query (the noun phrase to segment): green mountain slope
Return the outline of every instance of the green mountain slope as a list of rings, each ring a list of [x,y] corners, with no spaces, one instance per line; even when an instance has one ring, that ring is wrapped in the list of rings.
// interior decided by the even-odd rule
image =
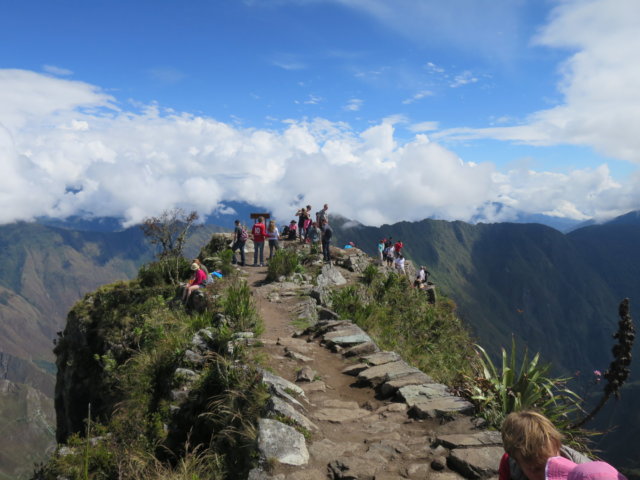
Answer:
[[[551,228],[536,224],[470,224],[429,220],[414,223],[402,222],[377,228],[356,225],[343,219],[332,219],[338,246],[353,240],[360,248],[374,255],[378,239],[390,236],[405,243],[404,254],[416,263],[427,265],[438,288],[456,301],[461,316],[472,328],[480,343],[496,356],[502,346],[509,346],[512,334],[520,346],[526,345],[531,351],[542,353],[544,361],[552,363],[557,373],[573,375],[580,372],[578,380],[587,393],[600,389],[591,382],[593,369],[605,371],[611,360],[612,335],[617,329],[617,307],[622,298],[629,296],[636,324],[640,316],[640,214],[633,212],[606,224],[587,226],[565,235]],[[640,447],[637,437],[640,421],[636,405],[640,404],[640,366],[638,362],[640,346],[635,342],[636,363],[632,367],[632,384],[623,389],[621,402],[609,405],[592,427],[612,431],[599,440],[597,447],[605,451],[607,457],[621,465],[638,467],[637,452]]]
[[[31,472],[34,459],[41,459],[46,448],[53,443],[53,386],[55,379],[53,344],[56,333],[64,328],[67,313],[74,303],[99,286],[135,276],[140,265],[151,259],[154,255],[138,227],[118,232],[97,232],[75,231],[30,223],[17,223],[0,227],[0,381],[5,381],[0,400],[0,431],[11,434],[0,436],[0,451],[9,453],[0,455],[0,479],[4,473],[13,479],[15,472]],[[194,229],[185,252],[194,256],[217,228],[207,226]],[[38,400],[44,413],[42,424],[32,425],[35,416],[26,414],[16,417],[15,411],[25,405],[26,397]]]

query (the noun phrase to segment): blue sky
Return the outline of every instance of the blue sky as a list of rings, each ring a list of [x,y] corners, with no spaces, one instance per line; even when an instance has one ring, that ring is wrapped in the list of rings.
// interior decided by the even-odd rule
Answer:
[[[225,200],[244,201],[265,206],[285,218],[296,203],[331,204],[333,210],[369,224],[426,218],[508,220],[520,212],[575,218],[605,218],[640,207],[638,166],[640,142],[634,128],[640,118],[639,82],[640,14],[633,0],[346,0],[44,1],[23,0],[0,5],[0,166],[1,170],[0,222],[79,213],[122,216],[130,223],[174,205],[206,213],[225,209]],[[34,203],[26,193],[35,188],[44,193]],[[497,201],[507,206],[497,214],[489,207]]]

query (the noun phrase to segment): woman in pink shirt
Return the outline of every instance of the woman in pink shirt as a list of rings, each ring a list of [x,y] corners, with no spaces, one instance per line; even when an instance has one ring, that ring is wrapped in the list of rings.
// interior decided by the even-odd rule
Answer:
[[[194,263],[190,266],[193,273],[192,277],[188,284],[185,287],[183,293],[182,302],[186,305],[190,296],[192,292],[204,286],[206,281],[206,275],[197,263]]]

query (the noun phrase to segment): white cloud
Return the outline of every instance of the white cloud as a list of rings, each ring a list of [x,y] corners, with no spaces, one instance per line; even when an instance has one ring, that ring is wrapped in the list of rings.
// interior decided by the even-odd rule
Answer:
[[[402,101],[403,104],[410,104],[414,102],[433,95],[433,92],[427,90],[423,90],[418,92],[411,97]]]
[[[361,99],[353,98],[355,99],[350,99],[347,104],[342,108],[347,111],[359,111],[361,108],[363,104],[363,100]]]
[[[290,71],[303,70],[308,68],[307,64],[300,60],[298,56],[293,54],[283,53],[277,53],[279,54],[274,54],[270,60],[271,64],[280,68]]]
[[[43,65],[42,67],[43,71],[44,71],[53,75],[60,76],[69,76],[73,74],[73,71],[60,67],[52,65]]]
[[[428,122],[423,122],[411,125],[407,128],[411,131],[416,133],[423,132],[438,130],[439,126],[438,122],[432,121],[426,121]]]
[[[493,201],[532,213],[543,212],[579,217],[617,213],[638,207],[640,178],[634,177],[625,185],[613,182],[606,166],[559,175],[522,169],[501,173],[490,163],[470,164],[423,134],[401,140],[396,137],[395,124],[407,121],[403,116],[392,116],[360,132],[346,124],[322,119],[285,121],[280,130],[242,128],[205,117],[165,110],[154,104],[133,111],[117,110],[114,99],[92,85],[16,70],[0,70],[0,224],[47,214],[62,217],[87,211],[96,216],[124,216],[130,224],[171,207],[195,208],[203,215],[220,208],[223,201],[244,201],[271,209],[280,220],[292,216],[291,204],[299,202],[299,194],[314,207],[328,202],[331,210],[370,225],[429,217],[469,220]],[[427,122],[419,127],[425,131],[438,124]]]
[[[478,78],[472,74],[473,73],[469,71],[465,71],[460,74],[455,76],[454,79],[450,84],[450,88],[456,88],[465,85],[478,82]]]
[[[550,21],[539,33],[535,40],[538,45],[561,49],[570,49],[575,52],[562,64],[559,88],[564,100],[556,107],[532,113],[521,126],[480,129],[456,129],[442,133],[452,138],[493,138],[539,145],[571,144],[589,146],[608,156],[640,164],[640,138],[636,127],[640,122],[640,63],[636,61],[640,47],[640,9],[636,0],[565,0],[558,5],[551,15]]]
[[[308,104],[313,105],[318,104],[323,101],[323,98],[312,94],[309,94],[307,100],[303,101],[304,104]]]

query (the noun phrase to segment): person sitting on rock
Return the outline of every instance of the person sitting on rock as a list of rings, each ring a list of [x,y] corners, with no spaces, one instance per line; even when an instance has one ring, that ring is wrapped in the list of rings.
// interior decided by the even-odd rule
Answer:
[[[500,462],[499,471],[499,480],[545,480],[545,468],[549,458],[561,456],[570,460],[575,463],[583,463],[591,461],[588,457],[562,444],[562,436],[549,419],[537,412],[528,410],[510,413],[503,422],[501,430],[503,445],[505,452]]]
[[[182,302],[186,305],[189,299],[192,292],[202,287],[206,284],[206,275],[197,263],[192,263],[191,268],[193,272],[191,279],[187,285],[186,284],[183,291]]]
[[[297,225],[295,220],[292,220],[289,225],[289,229],[287,235],[287,240],[296,240],[297,236]]]

